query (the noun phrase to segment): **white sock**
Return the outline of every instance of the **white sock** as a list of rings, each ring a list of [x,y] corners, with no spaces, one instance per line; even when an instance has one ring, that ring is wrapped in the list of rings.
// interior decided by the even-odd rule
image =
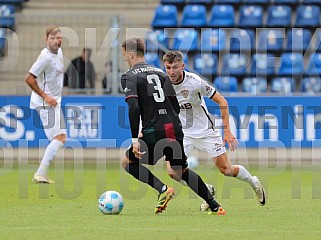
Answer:
[[[254,178],[252,176],[246,169],[246,168],[241,165],[235,165],[239,167],[239,171],[237,176],[235,177],[240,180],[245,181],[251,185],[253,189],[256,185],[256,182]]]
[[[39,167],[37,171],[35,172],[41,175],[46,176],[49,168],[50,163],[55,157],[59,149],[63,147],[63,143],[55,139],[50,142],[45,151],[44,155],[42,159]]]

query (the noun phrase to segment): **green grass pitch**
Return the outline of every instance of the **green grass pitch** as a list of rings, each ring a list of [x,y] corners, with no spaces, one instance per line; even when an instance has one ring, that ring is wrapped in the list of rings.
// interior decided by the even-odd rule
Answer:
[[[268,197],[266,206],[262,207],[258,204],[252,190],[249,185],[235,179],[224,177],[218,171],[210,165],[201,165],[196,171],[208,182],[214,184],[217,190],[216,198],[227,211],[227,216],[213,216],[199,211],[200,199],[186,187],[174,182],[166,175],[163,163],[151,168],[154,173],[165,182],[175,187],[177,192],[175,199],[169,202],[168,209],[160,215],[155,215],[154,210],[157,196],[155,191],[146,185],[141,184],[123,171],[118,164],[107,163],[97,163],[82,165],[69,163],[61,164],[58,159],[51,167],[50,176],[57,182],[51,185],[35,184],[31,182],[32,175],[38,164],[33,163],[17,164],[11,169],[0,164],[0,233],[1,239],[141,239],[320,239],[321,233],[320,227],[321,213],[321,181],[320,167],[315,167],[277,170],[272,167],[270,169],[250,168],[251,172],[260,177],[267,191]],[[98,196],[106,190],[115,190],[121,193],[125,202],[125,206],[121,214],[112,216],[104,215],[98,210],[97,203]]]

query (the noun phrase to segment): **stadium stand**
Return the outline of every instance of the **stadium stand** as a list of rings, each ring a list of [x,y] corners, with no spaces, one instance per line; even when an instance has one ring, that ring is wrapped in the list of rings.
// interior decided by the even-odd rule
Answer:
[[[289,94],[295,92],[296,85],[294,79],[290,77],[277,77],[272,79],[271,87],[271,91],[275,93],[284,94]]]
[[[310,55],[310,60],[309,58],[308,66],[306,72],[307,75],[310,76],[320,76],[321,74],[321,54],[319,51],[318,53],[314,53]]]
[[[301,86],[301,91],[304,93],[312,94],[321,93],[321,78],[319,77],[306,77],[302,79]]]
[[[208,22],[208,26],[211,27],[234,27],[235,25],[235,12],[233,6],[229,5],[215,5],[211,8],[210,17]]]
[[[0,58],[4,56],[5,52],[6,44],[6,33],[5,29],[0,29]]]
[[[296,14],[295,27],[315,27],[320,25],[320,9],[318,6],[310,5],[302,5],[297,7]]]
[[[266,26],[269,27],[286,27],[291,26],[291,10],[290,6],[284,5],[273,5],[275,6],[270,6],[267,11],[267,17]]]
[[[216,55],[207,53],[203,53],[203,54],[200,53],[194,56],[194,70],[202,75],[208,75],[212,76],[212,75],[217,73],[218,60]]]
[[[321,29],[317,29],[315,33],[315,42],[314,49],[317,51],[321,51]]]
[[[12,5],[0,5],[0,27],[3,28],[8,28],[14,30],[15,28],[15,7]]]
[[[279,71],[278,74],[284,76],[290,76],[297,75],[302,76],[304,72],[304,62],[303,55],[300,53],[294,53],[290,52],[288,53],[284,53],[281,55]]]
[[[226,47],[226,32],[222,29],[202,29],[201,34],[201,45],[200,47],[201,51],[217,51],[224,50]]]
[[[169,40],[167,31],[163,29],[159,29],[154,31],[149,31],[147,32],[145,37],[146,43],[146,51],[149,52],[153,51],[157,51],[164,48],[166,49],[169,48]]]
[[[299,2],[299,0],[274,0],[274,4],[280,4],[285,5],[283,4],[287,5],[294,6],[298,4]],[[271,1],[273,4],[273,0]]]
[[[175,27],[179,26],[178,25],[178,18],[177,7],[174,5],[161,5],[156,8],[154,17],[152,21],[152,27],[155,28]]]
[[[153,52],[149,52],[145,53],[145,58],[146,62],[159,68],[160,67],[160,63],[159,58],[157,53]]]
[[[253,30],[237,29],[236,29],[232,31],[230,37],[230,50],[233,51],[241,51],[239,50],[245,51],[249,51],[255,48],[255,34]]]
[[[250,93],[251,94],[256,95],[267,92],[267,81],[265,78],[259,77],[246,77],[248,78],[244,78],[242,82],[242,91],[246,93]]]
[[[285,34],[284,29],[264,29],[259,32],[258,49],[260,51],[266,52],[277,51],[282,51],[283,49],[283,43],[285,36]]]
[[[310,30],[306,29],[298,28],[293,28],[288,30],[287,35],[286,50],[291,51],[297,51],[302,52],[306,50],[307,50],[308,47],[312,38]]]
[[[231,76],[229,77],[219,77],[215,78],[214,82],[213,83],[216,89],[221,92],[238,92],[238,83],[236,78]]]
[[[205,6],[204,5],[200,5],[195,4],[191,5],[186,5],[183,10],[181,23],[180,26],[183,27],[204,27],[207,25],[206,10]]]
[[[196,30],[192,29],[176,29],[174,33],[174,37],[173,42],[172,49],[177,50],[181,50],[179,51],[186,52],[195,51],[199,49],[198,46],[198,33]]]
[[[247,70],[247,65],[248,63],[247,58],[244,54],[238,53],[230,53],[232,54],[227,54],[223,56],[223,59],[221,73],[224,76],[228,76],[232,75],[237,76],[242,76],[246,74]]]
[[[242,5],[239,11],[239,19],[238,26],[241,27],[249,28],[252,27],[262,27],[263,25],[263,9],[261,6],[253,5],[248,5],[250,6],[245,5],[243,7]]]
[[[275,73],[275,57],[273,54],[259,53],[258,54],[254,54],[252,57],[250,73],[253,76],[265,76],[274,75]]]

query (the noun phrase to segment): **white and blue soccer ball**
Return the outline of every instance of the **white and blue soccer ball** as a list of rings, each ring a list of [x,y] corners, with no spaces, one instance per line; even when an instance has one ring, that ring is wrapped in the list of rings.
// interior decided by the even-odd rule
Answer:
[[[194,156],[190,156],[187,160],[188,166],[190,169],[194,169],[198,167],[199,163],[198,164],[198,159]]]
[[[124,206],[124,202],[122,197],[118,192],[114,191],[105,191],[99,198],[98,203],[98,207],[101,212],[106,215],[108,215],[119,214],[122,210]]]

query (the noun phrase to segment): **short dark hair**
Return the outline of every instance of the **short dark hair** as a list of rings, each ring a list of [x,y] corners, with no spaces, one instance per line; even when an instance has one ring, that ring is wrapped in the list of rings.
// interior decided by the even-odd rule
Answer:
[[[170,51],[166,53],[163,57],[163,62],[167,62],[171,64],[174,62],[179,62],[183,61],[183,53],[180,51]]]
[[[144,39],[140,38],[131,38],[126,40],[125,40],[122,45],[122,49],[123,48],[126,50],[124,51],[129,51],[136,52],[138,57],[144,56],[145,52],[145,43]]]

